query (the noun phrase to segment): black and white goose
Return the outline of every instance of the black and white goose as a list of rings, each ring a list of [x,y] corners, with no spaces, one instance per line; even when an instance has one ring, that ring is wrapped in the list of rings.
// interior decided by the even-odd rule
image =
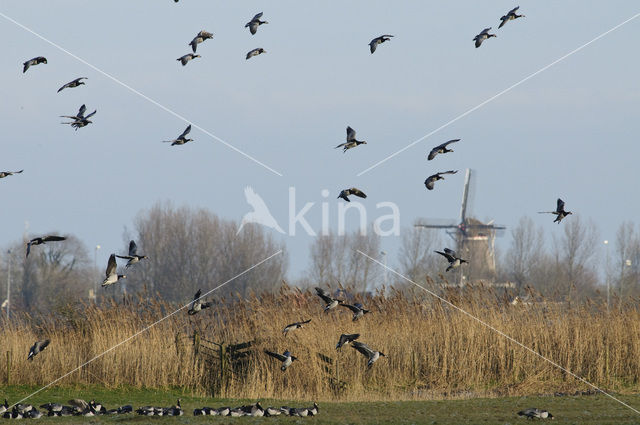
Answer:
[[[529,408],[518,412],[518,416],[523,416],[528,419],[532,419],[536,418],[541,419],[552,419],[554,418],[552,414],[546,410],[535,408]]]
[[[524,17],[526,16],[524,15],[519,15],[516,13],[519,8],[519,6],[518,6],[511,10],[505,15],[500,18],[501,20],[501,24],[500,22],[499,28],[501,28],[509,21]]]
[[[137,255],[137,246],[133,239],[129,244],[128,255],[116,255],[116,257],[123,259],[127,259],[128,261],[125,267],[126,269],[133,265],[137,263],[143,259],[149,258],[145,255]]]
[[[308,415],[311,416],[315,416],[317,415],[319,411],[319,407],[316,401],[315,401],[312,407],[307,409],[308,411]]]
[[[166,143],[171,143],[171,146],[178,145],[182,145],[188,142],[193,141],[193,139],[187,139],[186,136],[191,130],[191,125],[188,125],[181,135],[176,138],[177,139],[166,141],[162,141]]]
[[[348,126],[346,130],[347,135],[346,136],[346,142],[338,145],[335,149],[342,147],[343,149],[343,153],[352,148],[354,148],[361,144],[367,144],[367,141],[358,141],[356,138],[356,131],[349,126]]]
[[[249,28],[251,35],[255,35],[257,31],[259,26],[263,24],[268,24],[268,22],[266,21],[262,21],[259,19],[263,16],[263,12],[259,12],[261,13],[256,14],[249,22],[245,24],[245,28]]]
[[[31,246],[34,246],[44,244],[47,242],[63,241],[67,239],[66,237],[54,235],[50,235],[46,236],[34,238],[28,242],[27,243],[26,253],[26,257],[28,257],[30,253],[31,249]]]
[[[440,172],[432,175],[427,178],[424,183],[427,189],[429,190],[433,190],[435,182],[439,180],[444,180],[444,179],[443,175],[452,174],[456,174],[457,170],[450,170],[448,171]]]
[[[194,296],[193,300],[190,304],[188,312],[189,315],[194,315],[201,311],[203,309],[205,309],[211,307],[212,303],[210,302],[202,302],[201,297],[201,290],[199,289]]]
[[[123,275],[117,274],[117,265],[116,258],[115,254],[111,254],[109,258],[107,267],[105,275],[106,276],[102,283],[102,288],[116,283],[121,279],[127,278]]]
[[[86,111],[86,107],[83,103],[79,109],[77,115],[73,116],[62,116],[60,117],[72,119],[72,122],[64,122],[60,124],[68,124],[76,130],[79,128],[85,127],[93,122],[89,118],[96,114],[97,110],[95,110],[91,113],[85,116],[84,114]]]
[[[5,397],[4,404],[0,405],[0,414],[4,414],[7,410],[8,412],[9,405],[7,400]]]
[[[201,30],[192,40],[189,44],[192,47],[193,53],[196,53],[197,47],[197,45],[209,39],[213,39],[213,34],[208,32],[205,30]]]
[[[303,326],[311,321],[311,319],[307,319],[309,320],[292,323],[286,326],[283,330],[283,335],[287,336],[288,332],[289,332],[294,330],[303,328]]]
[[[348,196],[353,195],[357,196],[361,198],[366,198],[367,196],[365,193],[360,190],[356,188],[348,188],[350,189],[346,189],[342,190],[337,198],[341,198],[350,203],[350,198],[349,200]]]
[[[428,156],[428,160],[433,160],[438,154],[442,154],[452,152],[454,150],[446,148],[449,144],[457,142],[461,140],[462,139],[452,139],[433,148],[430,152]]]
[[[353,305],[344,303],[341,304],[342,308],[343,307],[349,308],[353,313],[353,317],[352,321],[355,321],[362,317],[366,314],[371,312],[369,310],[365,309],[361,303],[354,303]]]
[[[374,363],[382,356],[386,356],[385,354],[379,351],[372,350],[370,347],[363,343],[358,341],[354,341],[351,346],[365,356],[368,360],[367,367],[371,368]]]
[[[261,54],[266,53],[266,50],[262,48],[257,48],[253,49],[246,54],[246,58],[247,60],[253,57]]]
[[[0,179],[3,178],[16,174],[19,174],[23,172],[25,170],[20,170],[18,171],[4,171],[0,172]]]
[[[332,309],[343,303],[345,301],[334,298],[322,288],[316,287],[316,294],[325,302],[325,306],[324,311],[327,312]]]
[[[360,337],[360,334],[341,334],[338,342],[336,345],[336,349],[340,349],[343,345],[346,345],[354,341]]]
[[[182,409],[181,406],[181,400],[177,398],[177,404],[171,407],[163,409],[163,415],[166,416],[181,416],[184,414]]]
[[[468,263],[467,261],[462,259],[458,256],[456,252],[448,248],[444,248],[444,252],[438,251],[434,251],[437,253],[445,257],[449,263],[449,265],[446,270],[446,272],[458,267],[463,263]]]
[[[196,58],[200,58],[201,56],[197,54],[191,53],[187,53],[189,54],[186,54],[177,59],[176,60],[181,62],[182,66],[188,65],[187,64],[188,62]]]
[[[490,34],[489,32],[491,29],[491,27],[487,28],[486,28],[480,33],[474,37],[475,45],[476,48],[480,47],[483,42],[487,39],[492,37],[496,37],[496,35],[494,34]]]
[[[36,341],[30,349],[27,359],[32,361],[34,357],[48,347],[48,346],[51,340],[48,339],[41,341]]]
[[[572,213],[571,211],[565,211],[564,207],[565,205],[564,201],[562,201],[559,197],[557,200],[557,207],[555,211],[538,212],[541,213],[548,213],[556,215],[554,222],[560,223],[563,219],[569,215],[573,214]]]
[[[23,63],[23,73],[24,73],[32,66],[34,66],[42,63],[47,64],[47,60],[46,58],[42,56],[38,56]]]
[[[298,358],[294,356],[287,350],[282,354],[277,353],[269,351],[270,350],[265,350],[265,353],[274,358],[282,362],[281,369],[283,371],[285,371],[293,362],[294,361]]]
[[[72,81],[65,84],[57,90],[58,93],[64,89],[67,88],[75,88],[86,84],[81,80],[87,79],[89,79],[85,77],[81,77],[77,78]]]
[[[378,45],[390,40],[393,35],[382,35],[380,36],[375,38],[369,43],[371,55],[372,54],[376,51]]]

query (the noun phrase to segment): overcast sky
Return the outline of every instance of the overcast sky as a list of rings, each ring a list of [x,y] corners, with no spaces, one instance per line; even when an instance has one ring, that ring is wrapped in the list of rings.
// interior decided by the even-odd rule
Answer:
[[[321,229],[321,201],[329,202],[330,226],[336,228],[339,190],[356,185],[370,196],[363,201],[371,221],[380,214],[376,202],[393,201],[401,211],[401,226],[411,226],[416,218],[458,218],[465,167],[478,171],[473,215],[512,227],[526,214],[545,228],[547,239],[563,230],[537,211],[554,209],[557,197],[565,199],[567,208],[597,222],[603,239],[613,239],[619,223],[640,217],[638,143],[640,92],[639,17],[363,175],[358,173],[638,13],[637,1],[585,2],[574,1],[520,1],[520,12],[527,16],[498,29],[499,17],[518,4],[510,1],[476,1],[222,2],[183,0],[38,1],[0,2],[0,12],[282,174],[275,174],[195,128],[191,133],[196,142],[174,147],[160,142],[177,137],[188,124],[1,16],[0,106],[3,128],[0,170],[26,169],[23,174],[0,180],[1,215],[0,240],[5,244],[21,239],[26,225],[33,236],[54,231],[76,235],[91,249],[100,243],[99,264],[105,263],[110,252],[124,250],[123,234],[138,213],[159,201],[171,200],[176,206],[204,207],[225,218],[239,220],[249,209],[242,190],[249,185],[263,198],[285,231],[288,223],[289,188],[295,186],[298,210],[307,202],[316,202],[306,217],[314,228]],[[291,277],[295,277],[308,265],[308,248],[312,240],[298,227],[296,236],[274,235],[288,245]],[[84,102],[89,111],[98,110],[92,124],[77,131],[60,123],[59,115],[73,115]],[[203,28],[215,36],[197,48],[202,57],[182,67],[175,59],[190,51],[189,42]],[[368,144],[345,153],[332,148],[344,141],[346,125],[351,125]],[[451,153],[427,162],[429,148],[452,138],[462,138]],[[428,174],[449,169],[462,170],[427,192],[423,183]],[[243,25],[260,10],[268,22],[253,37]],[[475,49],[472,38],[490,25],[498,35]],[[380,34],[396,35],[371,55],[367,43]],[[62,84],[81,76],[88,77],[86,86],[55,93]],[[22,62],[36,56],[46,56],[49,62],[22,73]],[[393,265],[397,254],[398,238],[382,241]],[[246,51],[262,46],[268,53],[246,60]],[[498,244],[508,247],[508,231]]]

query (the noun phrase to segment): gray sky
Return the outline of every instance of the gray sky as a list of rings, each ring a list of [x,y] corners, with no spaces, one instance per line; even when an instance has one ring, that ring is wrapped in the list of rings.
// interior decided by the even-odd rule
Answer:
[[[603,239],[613,239],[619,223],[640,216],[638,193],[640,145],[634,141],[639,129],[640,67],[636,44],[640,37],[640,18],[631,22],[360,177],[356,174],[639,12],[636,1],[604,2],[519,2],[524,17],[498,30],[499,17],[518,4],[513,2],[352,1],[348,2],[231,2],[151,0],[94,2],[41,0],[0,3],[1,12],[283,174],[276,175],[194,128],[191,135],[197,141],[177,148],[159,142],[177,137],[187,124],[21,28],[1,16],[0,113],[3,118],[1,170],[25,169],[24,174],[1,180],[2,216],[0,238],[5,243],[20,239],[28,220],[30,235],[55,231],[75,234],[89,246],[102,245],[98,261],[105,264],[110,252],[124,250],[123,233],[138,213],[160,200],[172,200],[175,206],[205,207],[223,217],[238,220],[249,210],[242,190],[249,185],[259,193],[284,228],[288,215],[288,187],[296,186],[298,210],[305,202],[317,202],[306,219],[319,230],[321,189],[329,189],[330,225],[336,227],[338,190],[354,186],[366,191],[369,219],[379,216],[375,203],[388,200],[399,204],[402,226],[410,226],[416,218],[457,218],[466,167],[477,170],[474,214],[512,227],[525,214],[544,226],[547,238],[562,231],[549,217],[534,212],[554,209],[557,196],[565,199],[567,208],[597,222]],[[276,236],[287,242],[292,277],[307,267],[309,236]],[[74,114],[82,103],[98,111],[92,125],[77,131],[59,124],[59,115]],[[182,67],[175,59],[190,51],[189,42],[201,28],[213,32],[215,38],[198,46],[202,57]],[[369,143],[345,154],[332,148],[343,141],[347,124]],[[426,162],[429,148],[452,138],[461,138],[453,153]],[[450,169],[462,170],[428,192],[422,183],[429,174]],[[259,10],[268,22],[252,37],[243,25]],[[475,50],[472,38],[488,25],[499,35]],[[370,55],[367,42],[381,33],[397,36]],[[88,77],[87,85],[55,94],[61,85],[79,76]],[[50,61],[22,73],[22,61],[41,55]],[[382,242],[394,262],[399,240],[391,238]],[[268,53],[246,61],[245,53],[260,46]],[[499,244],[508,247],[508,232]]]

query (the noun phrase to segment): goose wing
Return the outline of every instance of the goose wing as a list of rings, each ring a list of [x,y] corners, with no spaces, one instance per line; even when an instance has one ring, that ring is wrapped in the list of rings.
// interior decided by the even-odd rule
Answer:
[[[248,26],[251,34],[254,35],[255,35],[259,26],[258,22],[254,21],[250,21],[246,26]]]
[[[347,142],[354,140],[356,136],[356,131],[349,126],[348,126],[346,130],[347,136],[346,134],[346,138]]]
[[[317,296],[321,297],[324,302],[328,304],[334,301],[334,300],[324,289],[317,287],[315,288]]]
[[[453,250],[448,248],[444,248],[444,252],[455,258],[459,258],[458,257],[457,253]]]
[[[558,198],[557,201],[557,207],[556,212],[560,212],[564,210],[564,208],[565,202]]]
[[[429,176],[425,181],[424,183],[426,187],[428,190],[432,190],[434,189],[434,185],[437,178],[437,174],[435,175]]]
[[[448,170],[450,171],[446,171],[437,173],[437,175],[454,174],[455,174],[459,171],[455,170]]]
[[[111,254],[109,258],[107,267],[105,275],[108,277],[116,273],[117,265],[116,258],[115,254]]]
[[[514,8],[507,13],[507,17],[509,15],[515,14],[515,13],[519,8],[519,6],[518,6]]]
[[[364,343],[356,341],[355,340],[352,344],[352,348],[356,349],[358,351],[366,357],[369,358],[374,355],[374,351]]]
[[[263,15],[263,12],[261,12],[257,14],[252,18],[252,22],[253,21],[259,20]]]
[[[62,241],[67,239],[66,237],[53,235],[49,235],[44,237],[41,239],[45,242],[58,241]]]
[[[292,324],[291,324],[287,326],[291,326],[295,325],[298,326],[306,324],[311,322],[311,319],[309,319],[305,321],[296,322]]]
[[[129,248],[128,253],[129,251],[129,256],[133,256],[132,257],[137,255],[137,246],[134,240],[131,240],[129,244]]]
[[[435,252],[443,256],[447,259],[447,261],[451,262],[455,261],[455,257],[454,259],[450,254],[444,252],[438,251],[437,250],[433,252]]]
[[[360,190],[356,188],[350,188],[348,193],[362,198],[366,198],[367,196],[365,193]]]
[[[177,138],[179,139],[184,138],[191,130],[191,125],[192,124],[188,125],[181,135]]]
[[[356,313],[362,309],[354,305],[343,303],[339,305],[348,308],[354,313]]]
[[[84,103],[79,109],[77,116],[77,118],[83,118],[84,114],[86,111],[86,106]]]
[[[264,350],[265,353],[283,362],[288,358],[284,356],[284,355],[267,350]]]

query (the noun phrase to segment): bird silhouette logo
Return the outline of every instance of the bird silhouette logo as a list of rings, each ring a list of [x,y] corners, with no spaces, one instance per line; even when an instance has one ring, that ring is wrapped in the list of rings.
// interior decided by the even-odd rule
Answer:
[[[236,234],[239,234],[245,224],[257,223],[273,229],[285,235],[285,233],[270,212],[264,201],[252,188],[248,186],[244,190],[246,201],[253,209],[253,210],[244,215],[241,221],[240,225]]]

